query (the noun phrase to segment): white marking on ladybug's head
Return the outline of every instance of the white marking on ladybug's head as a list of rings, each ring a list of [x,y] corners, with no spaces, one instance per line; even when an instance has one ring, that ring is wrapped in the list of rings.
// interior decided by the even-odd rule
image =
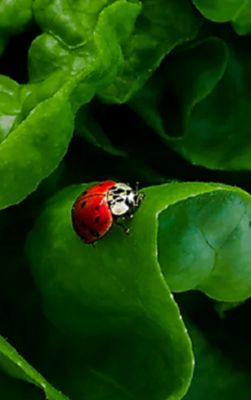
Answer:
[[[124,202],[116,202],[116,200],[113,204],[112,202],[110,206],[111,211],[114,216],[121,216],[125,214],[129,211],[130,207],[123,201]]]
[[[138,207],[143,196],[136,191],[135,191],[128,185],[124,183],[118,183],[108,191],[107,200],[112,213],[115,216],[121,216]]]

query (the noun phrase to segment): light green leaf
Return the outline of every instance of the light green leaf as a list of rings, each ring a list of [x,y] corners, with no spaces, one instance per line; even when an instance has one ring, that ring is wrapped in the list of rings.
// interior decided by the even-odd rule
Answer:
[[[0,209],[12,204],[19,202],[35,189],[40,181],[51,173],[65,153],[73,130],[73,118],[69,103],[65,101],[64,96],[59,93],[41,103],[12,131],[7,140],[3,141],[0,147],[0,177],[2,190],[0,196]]]

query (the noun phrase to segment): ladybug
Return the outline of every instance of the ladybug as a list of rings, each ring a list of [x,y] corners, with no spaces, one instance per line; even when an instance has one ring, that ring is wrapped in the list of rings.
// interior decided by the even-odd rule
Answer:
[[[93,243],[103,237],[110,229],[114,221],[121,225],[127,234],[130,230],[123,224],[123,220],[127,218],[127,217],[132,218],[135,211],[139,206],[144,196],[142,193],[139,193],[137,188],[134,190],[128,185],[124,183],[118,183],[111,180],[107,180],[87,188],[76,200],[72,208],[72,220],[73,226],[77,234],[87,243]]]

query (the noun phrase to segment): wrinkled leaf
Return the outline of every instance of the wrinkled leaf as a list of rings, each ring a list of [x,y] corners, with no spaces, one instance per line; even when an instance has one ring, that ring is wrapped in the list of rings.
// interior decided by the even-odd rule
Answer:
[[[65,153],[69,143],[73,129],[73,116],[71,108],[75,111],[83,104],[91,99],[98,87],[104,85],[114,78],[123,59],[120,46],[129,34],[140,8],[137,3],[131,3],[124,0],[118,0],[101,11],[97,18],[97,22],[89,42],[74,51],[71,46],[65,46],[60,38],[55,36],[58,28],[57,19],[46,20],[44,13],[51,11],[50,7],[40,9],[37,1],[38,20],[41,11],[44,15],[42,20],[52,24],[50,32],[38,37],[31,48],[30,54],[32,83],[20,87],[14,82],[2,77],[5,87],[6,97],[12,108],[7,107],[6,101],[3,101],[3,110],[1,118],[2,126],[1,136],[5,137],[9,134],[8,138],[0,146],[0,176],[2,183],[3,191],[0,196],[0,209],[19,202],[35,189],[42,179],[54,170]],[[81,10],[66,5],[68,12]],[[72,25],[64,27],[65,31],[71,32]]]
[[[162,59],[177,45],[194,38],[198,32],[200,24],[200,19],[195,14],[191,5],[185,0],[172,0],[167,2],[163,0],[158,0],[154,1],[148,0],[142,0],[142,10],[136,22],[135,27],[131,35],[124,45],[123,50],[125,61],[120,73],[110,86],[100,93],[102,97],[111,101],[121,103],[127,101],[145,82],[159,65]]]

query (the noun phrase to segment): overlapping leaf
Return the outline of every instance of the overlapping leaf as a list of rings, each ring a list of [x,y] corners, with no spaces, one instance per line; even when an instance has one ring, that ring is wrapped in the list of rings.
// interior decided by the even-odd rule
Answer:
[[[248,43],[233,40],[232,44],[227,44],[219,38],[212,38],[204,41],[192,47],[173,55],[166,63],[158,76],[138,94],[133,103],[136,109],[166,142],[194,163],[210,168],[232,170],[251,169],[250,156],[251,152],[249,136],[250,92],[250,82],[249,78],[250,58],[247,49]]]
[[[220,1],[214,0],[192,0],[194,4],[202,14],[205,17],[215,22],[231,22],[236,32],[241,35],[250,33],[251,29],[251,4],[250,0],[224,0]]]
[[[14,382],[14,378],[31,383],[43,390],[47,400],[67,400],[68,398],[62,394],[53,387],[27,362],[22,358],[10,344],[1,337],[0,338],[0,369],[6,374],[13,378],[11,382]],[[41,398],[38,392],[30,390],[30,388],[17,384],[11,387],[10,380],[5,375],[0,373],[0,388],[1,396],[5,395],[6,397],[16,400],[28,398],[25,396],[31,396],[35,399],[39,399]]]
[[[32,17],[32,0],[2,0],[0,6],[0,54],[1,54],[9,36],[18,33],[23,30],[30,21]]]
[[[152,1],[150,0],[142,0],[142,11],[137,19],[135,27],[130,36],[123,46],[123,50],[125,61],[120,72],[112,84],[100,92],[101,96],[110,101],[121,103],[127,101],[146,81],[150,77],[152,73],[159,65],[162,60],[174,47],[195,37],[200,26],[201,20],[195,13],[191,5],[185,0],[172,0],[167,2],[163,0]]]
[[[31,50],[31,75],[34,82],[19,88],[15,82],[2,78],[4,92],[10,106],[7,111],[4,100],[1,108],[2,136],[7,139],[0,146],[0,174],[3,190],[0,197],[0,209],[21,200],[37,187],[40,181],[48,175],[57,165],[65,153],[73,130],[73,116],[71,107],[75,110],[83,103],[90,100],[98,86],[102,85],[114,78],[121,60],[121,53],[120,42],[125,40],[129,34],[139,10],[138,4],[128,2],[124,0],[119,0],[100,12],[92,37],[84,47],[74,53],[68,46],[64,50],[63,39],[57,38],[51,34],[45,34],[37,38]],[[53,50],[53,59],[48,60],[44,52],[50,51],[54,44],[60,51]],[[60,56],[65,57],[62,65]],[[56,62],[61,66],[57,71]],[[46,46],[49,40],[49,50]],[[18,151],[22,146],[22,153]]]

